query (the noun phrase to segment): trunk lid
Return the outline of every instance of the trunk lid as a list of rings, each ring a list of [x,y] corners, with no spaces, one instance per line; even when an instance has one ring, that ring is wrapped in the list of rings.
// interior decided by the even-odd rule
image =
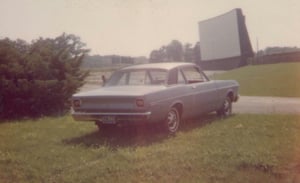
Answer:
[[[80,106],[75,108],[73,104],[73,109],[78,112],[137,112],[144,111],[148,108],[148,103],[146,97],[147,94],[159,91],[165,88],[165,86],[115,86],[111,87],[103,87],[99,89],[94,90],[80,93],[73,95],[72,100],[80,100]],[[139,107],[135,104],[137,99],[143,99],[145,104],[143,107]]]

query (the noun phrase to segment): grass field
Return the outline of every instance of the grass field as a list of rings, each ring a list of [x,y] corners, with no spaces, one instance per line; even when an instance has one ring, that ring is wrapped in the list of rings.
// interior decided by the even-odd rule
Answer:
[[[0,183],[13,182],[49,182],[53,183],[60,182],[167,182],[282,182],[291,182],[295,179],[296,173],[300,171],[300,116],[281,115],[236,115],[226,119],[218,119],[213,115],[209,115],[200,120],[188,122],[176,136],[169,137],[153,129],[147,130],[143,128],[115,131],[113,135],[99,133],[93,123],[74,122],[70,116],[51,118],[44,118],[34,121],[30,120],[19,122],[5,122],[0,124]]]
[[[300,97],[300,83],[299,85],[300,77],[300,63],[283,63],[279,64],[260,65],[252,66],[248,66],[244,67],[221,74],[216,76],[215,79],[233,79],[237,80],[240,84],[240,94],[250,96],[267,96],[290,97]]]
[[[38,182],[52,183],[71,182],[181,182],[284,182],[300,182],[300,116],[288,115],[235,115],[227,119],[219,119],[212,115],[205,116],[202,120],[188,122],[176,136],[169,137],[153,128],[142,127],[137,129],[115,130],[112,134],[99,132],[93,123],[79,122],[74,122],[70,116],[58,117],[47,117],[35,120],[11,121],[0,123],[0,183],[21,182],[27,183]],[[248,66],[215,76],[216,79],[236,79],[240,84],[240,95],[300,97],[300,63],[287,63],[270,65]]]

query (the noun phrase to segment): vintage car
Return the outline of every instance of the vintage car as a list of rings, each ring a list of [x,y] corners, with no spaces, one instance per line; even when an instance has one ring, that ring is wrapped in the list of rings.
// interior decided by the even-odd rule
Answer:
[[[82,121],[94,121],[100,130],[110,125],[120,126],[129,125],[137,125],[143,123],[159,123],[169,133],[176,133],[181,122],[189,119],[199,117],[199,115],[216,111],[218,115],[227,116],[232,113],[232,102],[237,101],[239,84],[233,80],[210,80],[200,68],[197,64],[175,62],[177,63],[154,63],[129,66],[121,69],[113,73],[104,86],[95,90],[74,94],[72,97],[72,115],[75,120]]]

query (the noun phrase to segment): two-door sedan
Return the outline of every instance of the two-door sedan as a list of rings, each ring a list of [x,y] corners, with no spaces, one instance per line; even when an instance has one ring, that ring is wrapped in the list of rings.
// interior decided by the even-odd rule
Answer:
[[[100,130],[108,126],[119,125],[117,126],[130,125],[137,125],[143,123],[160,123],[163,128],[169,133],[175,133],[178,129],[181,122],[193,118],[199,117],[199,115],[216,111],[218,115],[227,116],[232,113],[232,102],[237,101],[239,84],[233,80],[210,80],[197,64],[187,63],[175,62],[177,63],[154,63],[129,66],[121,69],[113,73],[104,86],[98,89],[90,91],[74,94],[72,97],[72,115],[75,120],[82,121],[94,121]]]

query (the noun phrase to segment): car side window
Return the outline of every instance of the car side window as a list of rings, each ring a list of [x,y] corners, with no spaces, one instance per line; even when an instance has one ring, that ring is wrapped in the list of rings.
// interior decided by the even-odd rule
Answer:
[[[194,67],[184,67],[186,68],[182,68],[182,71],[186,79],[188,84],[193,83],[204,82],[208,80],[206,79],[199,70],[198,68]]]

